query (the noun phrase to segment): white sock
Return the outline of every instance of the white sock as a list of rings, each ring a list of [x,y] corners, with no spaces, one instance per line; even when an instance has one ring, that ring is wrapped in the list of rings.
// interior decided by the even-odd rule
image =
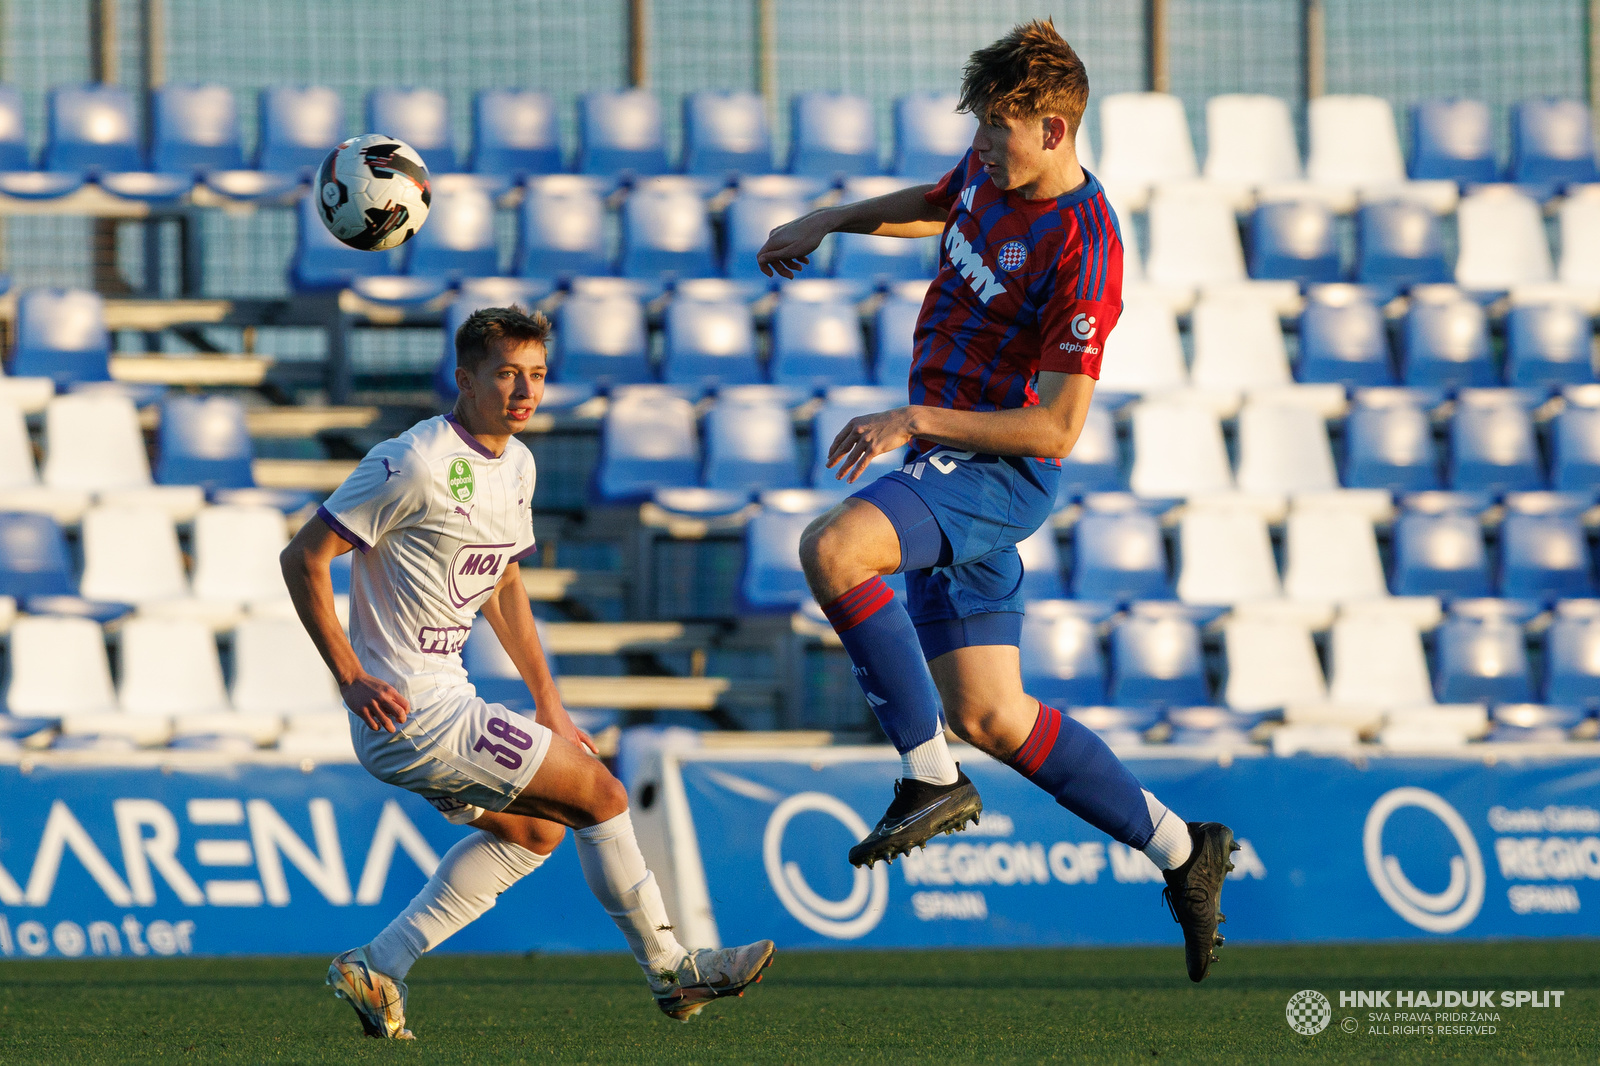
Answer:
[[[629,812],[625,811],[614,818],[575,832],[581,867],[592,893],[620,928],[638,964],[648,972],[677,968],[687,953],[675,936],[655,879],[646,866],[637,843]]]
[[[486,830],[480,830],[453,845],[415,899],[368,945],[368,958],[379,973],[402,980],[417,959],[494,906],[498,895],[541,866],[547,857],[502,840]]]
[[[949,749],[942,729],[930,739],[901,754],[903,778],[911,778],[941,785],[953,784],[957,780],[958,770]]]
[[[1148,790],[1142,790],[1155,830],[1143,851],[1160,870],[1174,870],[1187,861],[1192,852],[1192,841],[1186,822],[1161,804]]]

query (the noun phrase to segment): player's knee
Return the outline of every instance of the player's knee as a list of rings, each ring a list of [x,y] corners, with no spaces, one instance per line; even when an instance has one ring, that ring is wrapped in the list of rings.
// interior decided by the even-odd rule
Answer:
[[[978,748],[987,750],[992,746],[998,732],[998,727],[1005,714],[1006,708],[998,701],[970,698],[946,704],[945,711],[950,728],[957,736]]]
[[[515,826],[515,837],[510,841],[525,849],[540,855],[549,855],[561,844],[565,834],[565,827],[557,823],[543,819],[519,819]]]
[[[809,524],[803,533],[800,541],[799,554],[802,565],[808,574],[817,573],[833,565],[838,561],[841,547],[839,538],[830,513],[820,516]]]
[[[614,776],[597,767],[599,771],[594,775],[589,792],[589,813],[596,824],[613,818],[627,811],[629,804],[627,791],[624,785]]]

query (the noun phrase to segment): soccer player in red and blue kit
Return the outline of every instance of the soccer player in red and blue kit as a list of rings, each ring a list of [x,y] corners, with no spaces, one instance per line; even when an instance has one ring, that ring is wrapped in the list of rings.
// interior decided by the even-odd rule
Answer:
[[[1122,237],[1100,183],[1077,162],[1074,138],[1089,95],[1084,65],[1049,21],[1033,21],[973,54],[964,72],[960,106],[980,120],[971,148],[941,181],[806,215],[773,231],[757,258],[764,270],[792,278],[829,231],[911,237],[942,234],[939,267],[916,324],[909,406],[852,419],[829,446],[828,466],[853,483],[873,457],[909,445],[907,462],[822,515],[806,531],[799,548],[808,583],[852,659],[854,671],[885,732],[902,756],[902,776],[885,816],[848,857],[858,867],[893,857],[977,818],[982,802],[946,747],[940,705],[957,735],[1016,769],[1074,814],[1148,856],[1165,873],[1166,898],[1184,933],[1188,975],[1199,982],[1215,958],[1220,892],[1234,845],[1231,830],[1216,822],[1186,823],[1147,792],[1093,731],[1023,692],[1019,659],[1022,565],[1015,546],[1049,519],[1065,457],[1081,432],[1099,372],[1104,344],[1121,311]],[[906,603],[896,599],[883,576],[906,573]]]

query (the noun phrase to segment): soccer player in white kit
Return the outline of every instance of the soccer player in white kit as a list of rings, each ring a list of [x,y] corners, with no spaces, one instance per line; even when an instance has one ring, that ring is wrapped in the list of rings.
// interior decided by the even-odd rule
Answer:
[[[739,948],[687,950],[675,938],[656,883],[636,844],[625,787],[593,756],[593,740],[571,723],[549,670],[519,573],[519,562],[535,549],[530,507],[535,485],[535,459],[514,434],[524,429],[543,395],[549,321],[514,306],[476,311],[455,337],[460,397],[451,415],[432,418],[375,447],[282,552],[282,568],[298,614],[340,686],[357,755],[374,777],[425,796],[449,821],[479,830],[452,847],[411,904],[368,944],[342,953],[331,963],[327,983],[354,1006],[368,1036],[407,1039],[404,978],[416,959],[493,906],[498,895],[542,864],[572,826],[586,883],[622,931],[663,1012],[683,1022],[715,998],[741,995],[772,959],[769,939]],[[480,609],[531,691],[536,708],[532,719],[477,697],[459,653]],[[329,563],[354,547],[349,638],[336,618]]]

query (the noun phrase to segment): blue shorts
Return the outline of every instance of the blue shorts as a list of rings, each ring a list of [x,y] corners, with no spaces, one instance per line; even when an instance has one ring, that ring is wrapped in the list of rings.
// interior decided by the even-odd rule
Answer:
[[[1021,591],[1023,565],[1015,544],[1033,534],[1053,513],[1061,466],[1052,460],[984,455],[938,448],[862,488],[853,495],[878,507],[896,528],[901,548],[900,572],[906,572],[908,610],[928,661],[959,647],[1019,643],[1024,606]]]

